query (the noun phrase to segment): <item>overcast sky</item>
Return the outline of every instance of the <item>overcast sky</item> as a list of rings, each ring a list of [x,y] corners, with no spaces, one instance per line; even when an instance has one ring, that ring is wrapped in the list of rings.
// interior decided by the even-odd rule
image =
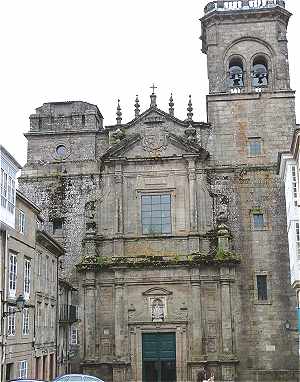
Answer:
[[[80,100],[97,104],[104,117],[105,125],[114,124],[118,97],[120,97],[124,123],[134,117],[134,102],[136,94],[139,95],[142,112],[149,107],[150,86],[154,82],[157,87],[157,95],[158,107],[167,111],[169,95],[172,91],[175,103],[175,115],[180,118],[186,118],[188,95],[192,94],[195,120],[206,120],[205,107],[205,96],[208,91],[206,64],[206,56],[201,53],[201,42],[199,38],[201,31],[199,19],[203,14],[203,10],[206,0],[190,0],[186,1],[172,0],[24,0],[7,0],[1,2],[0,10],[1,14],[0,31],[1,35],[1,130],[0,141],[23,166],[26,162],[26,140],[22,134],[29,130],[29,115],[45,102],[71,100]],[[287,0],[287,8],[294,14],[291,19],[288,36],[292,89],[300,89],[300,75],[295,71],[300,69],[300,0]],[[297,99],[297,108],[299,116],[300,99]]]

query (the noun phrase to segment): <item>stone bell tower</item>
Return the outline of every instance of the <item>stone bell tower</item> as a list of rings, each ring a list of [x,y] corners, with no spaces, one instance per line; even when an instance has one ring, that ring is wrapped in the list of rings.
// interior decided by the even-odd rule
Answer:
[[[285,8],[285,2],[281,0],[244,0],[242,1],[214,1],[207,4],[202,22],[202,52],[207,55],[207,63],[209,82],[208,109],[208,120],[213,124],[218,136],[218,142],[214,141],[216,161],[229,162],[233,160],[238,163],[266,163],[270,164],[277,160],[277,153],[287,148],[295,124],[294,93],[290,88],[287,40],[287,25],[291,15]]]
[[[290,298],[288,247],[285,220],[284,198],[281,185],[276,173],[277,152],[288,150],[295,125],[294,92],[290,88],[287,40],[287,26],[291,15],[285,8],[285,2],[281,0],[243,0],[239,1],[212,1],[206,5],[202,19],[202,52],[207,55],[209,90],[207,97],[207,115],[213,131],[208,149],[215,164],[215,169],[220,187],[229,180],[234,190],[230,196],[226,190],[230,208],[229,224],[234,236],[235,247],[243,259],[239,271],[239,289],[236,298],[235,318],[238,358],[237,381],[278,381],[282,378],[287,381],[297,380],[291,369],[298,369],[296,339],[289,338],[282,328],[284,310],[292,319],[296,319]]]

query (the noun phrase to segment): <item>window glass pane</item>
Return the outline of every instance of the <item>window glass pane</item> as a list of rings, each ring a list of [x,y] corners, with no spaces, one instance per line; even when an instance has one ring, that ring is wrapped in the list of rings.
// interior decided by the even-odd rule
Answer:
[[[151,227],[151,231],[154,233],[161,233],[161,225],[156,225],[152,224]]]
[[[263,301],[267,300],[268,299],[267,284],[267,276],[265,275],[257,275],[257,290],[258,300]]]
[[[143,234],[149,234],[150,232],[151,226],[149,225],[144,225],[143,223]]]
[[[160,204],[152,204],[152,211],[157,210],[161,211],[159,210],[161,210],[161,206],[163,205]]]
[[[170,211],[170,204],[162,204],[161,207],[162,210],[166,211]]]
[[[162,195],[150,195],[142,196],[142,226],[143,234],[171,233],[171,196],[167,194]],[[165,217],[163,222],[162,217]],[[145,200],[147,203],[151,204],[145,204]],[[165,225],[163,228],[163,224]]]
[[[262,151],[262,148],[261,141],[257,140],[250,140],[249,143],[249,147],[250,155],[255,156],[261,155]]]
[[[161,218],[152,218],[152,220],[151,224],[157,225],[161,225]]]
[[[147,205],[142,205],[142,210],[145,211],[151,211],[151,204]]]
[[[161,198],[161,203],[170,203],[170,195],[162,195]]]
[[[253,224],[255,229],[262,229],[264,226],[264,218],[263,214],[254,214],[253,217]]]
[[[163,218],[162,220],[162,224],[169,224],[170,226],[171,222],[171,219],[169,218]]]
[[[151,196],[142,196],[142,204],[151,204]]]
[[[160,197],[161,199],[160,195],[156,196],[152,196],[152,204],[160,204]]]
[[[171,226],[170,224],[166,224],[162,226],[162,233],[171,233]]]
[[[156,210],[152,211],[152,217],[161,217],[162,211],[160,210]]]

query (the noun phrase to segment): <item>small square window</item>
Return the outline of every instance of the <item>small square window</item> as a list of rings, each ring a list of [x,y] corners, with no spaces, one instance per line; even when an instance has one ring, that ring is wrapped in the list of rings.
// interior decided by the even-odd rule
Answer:
[[[262,142],[261,138],[249,138],[249,155],[252,156],[258,156],[262,155]]]
[[[55,219],[54,219],[52,223],[53,225],[53,234],[56,235],[61,235],[63,230],[63,219],[59,218]]]
[[[254,213],[253,216],[253,227],[255,230],[259,230],[264,229],[264,215],[261,213]]]
[[[258,301],[267,301],[268,299],[268,290],[267,279],[267,275],[258,275],[256,276],[257,290],[257,297]]]

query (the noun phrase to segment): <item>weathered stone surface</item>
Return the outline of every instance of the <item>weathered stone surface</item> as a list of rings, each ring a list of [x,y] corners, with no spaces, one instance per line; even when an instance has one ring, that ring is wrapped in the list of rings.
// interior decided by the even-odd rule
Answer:
[[[142,381],[142,334],[152,332],[176,332],[176,365],[178,381],[194,381],[203,367],[208,367],[219,381],[297,381],[298,355],[296,339],[282,331],[285,319],[295,319],[289,277],[286,221],[282,188],[275,170],[277,153],[288,149],[290,137],[295,126],[294,93],[290,90],[287,63],[280,58],[287,42],[278,36],[278,27],[285,34],[289,14],[281,7],[208,13],[202,20],[204,48],[208,58],[210,93],[207,97],[209,124],[179,120],[154,106],[126,124],[102,127],[102,115],[95,106],[84,103],[45,104],[31,118],[32,126],[28,135],[28,162],[23,171],[20,183],[22,190],[41,207],[49,230],[53,230],[53,220],[62,220],[63,226],[60,238],[66,249],[65,273],[79,288],[82,307],[81,338],[81,358],[84,372],[90,372],[108,381]],[[171,199],[171,234],[143,234],[141,216],[141,196],[167,194]],[[232,54],[241,56],[245,65],[245,86],[239,94],[231,94],[226,86],[228,62]],[[269,59],[269,86],[259,94],[251,86],[251,61],[258,53]],[[262,302],[258,299],[256,275],[267,275],[268,298]],[[249,156],[249,142],[250,138],[260,138],[263,150],[260,155]],[[264,216],[263,227],[255,228],[253,217],[256,213]],[[65,145],[64,155],[59,157],[55,151],[58,145]],[[153,315],[153,304],[158,301],[159,314]],[[75,109],[77,114],[75,122],[71,118]]]

